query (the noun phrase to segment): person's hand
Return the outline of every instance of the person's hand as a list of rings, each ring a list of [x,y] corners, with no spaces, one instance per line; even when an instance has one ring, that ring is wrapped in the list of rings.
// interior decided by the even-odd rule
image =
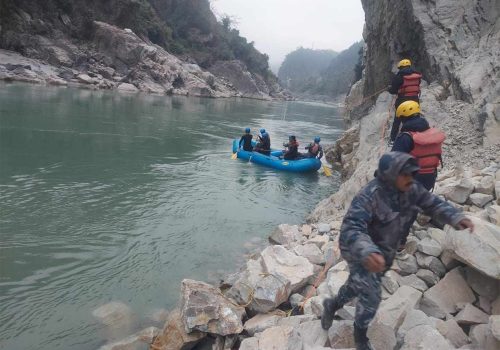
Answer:
[[[384,257],[380,254],[376,253],[371,253],[363,262],[364,267],[369,271],[372,272],[382,272],[385,268],[385,261]]]
[[[466,218],[464,219],[462,219],[459,223],[458,221],[457,228],[460,230],[470,229],[470,232],[473,233],[474,231],[474,225],[472,221],[470,219]]]

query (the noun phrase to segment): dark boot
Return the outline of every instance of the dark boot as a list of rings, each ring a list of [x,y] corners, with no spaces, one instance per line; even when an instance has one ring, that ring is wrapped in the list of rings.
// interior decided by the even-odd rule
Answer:
[[[324,309],[321,319],[321,323],[323,330],[327,330],[331,327],[336,311],[337,311],[344,306],[338,303],[336,298],[328,298],[323,301],[323,305]]]
[[[372,347],[366,334],[367,332],[367,328],[358,328],[354,322],[354,337],[356,348],[356,350],[374,350],[374,348]]]

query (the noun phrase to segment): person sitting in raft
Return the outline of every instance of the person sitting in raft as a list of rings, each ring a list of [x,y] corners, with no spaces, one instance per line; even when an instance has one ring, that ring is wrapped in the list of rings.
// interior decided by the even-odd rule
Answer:
[[[239,144],[239,149],[242,148],[243,148],[244,151],[249,151],[249,152],[253,151],[252,140],[253,136],[254,135],[250,134],[250,128],[247,127],[245,130],[245,134],[241,137]]]
[[[271,143],[269,135],[264,128],[260,129],[260,135],[258,136],[259,140],[254,150],[255,151],[269,156],[271,152]]]
[[[319,136],[314,137],[314,143],[311,143],[307,146],[305,148],[308,152],[304,156],[304,157],[309,158],[316,158],[320,159],[323,157],[323,153],[322,146],[319,144],[321,140]]]
[[[292,136],[289,136],[289,141],[288,143],[284,143],[283,146],[287,148],[284,153],[283,155],[283,159],[288,160],[294,160],[298,158],[299,158],[299,154],[298,150],[299,144],[294,135],[290,135]]]

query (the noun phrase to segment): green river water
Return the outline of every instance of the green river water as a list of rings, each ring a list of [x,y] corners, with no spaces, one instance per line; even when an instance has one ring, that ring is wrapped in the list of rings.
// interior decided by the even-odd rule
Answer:
[[[154,310],[173,308],[178,301],[181,279],[186,278],[215,281],[226,273],[235,272],[244,260],[245,254],[263,244],[270,231],[279,223],[301,223],[318,202],[338,189],[338,178],[315,174],[288,174],[230,158],[231,141],[248,125],[254,134],[263,126],[270,134],[274,147],[279,147],[292,132],[303,146],[318,134],[324,143],[333,143],[342,132],[343,124],[339,110],[330,106],[292,102],[265,102],[241,99],[210,99],[127,94],[2,83],[0,91],[0,349],[95,349],[108,342],[150,325],[162,326],[149,319]],[[111,334],[91,315],[94,309],[111,301],[121,301],[130,307],[134,315],[128,328]]]

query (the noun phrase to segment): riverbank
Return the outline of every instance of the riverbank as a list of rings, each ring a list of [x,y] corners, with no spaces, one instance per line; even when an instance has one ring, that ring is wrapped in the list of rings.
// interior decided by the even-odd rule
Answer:
[[[321,330],[320,317],[324,298],[335,295],[348,276],[347,264],[341,258],[338,243],[338,236],[343,216],[353,196],[372,177],[378,158],[386,149],[391,100],[389,94],[383,93],[367,114],[353,124],[336,145],[345,181],[334,195],[322,201],[302,225],[280,225],[269,237],[269,244],[251,256],[240,271],[226,278],[218,285],[211,285],[200,281],[186,280],[182,282],[179,308],[171,311],[162,331],[157,330],[158,336],[147,339],[152,342],[151,349],[266,349],[270,346],[281,349],[353,348],[352,329],[355,303],[346,305],[328,331]],[[479,131],[476,135],[461,116],[470,105],[450,97],[447,101],[438,101],[440,86],[434,84],[423,88],[424,111],[442,118],[437,121],[430,116],[429,120],[447,132],[448,138],[445,147],[445,168],[440,171],[436,193],[464,212],[475,222],[476,230],[473,235],[447,227],[443,230],[433,227],[424,216],[413,226],[407,247],[408,256],[404,259],[397,259],[383,281],[383,302],[370,328],[370,337],[376,349],[411,349],[432,347],[436,349],[495,349],[500,343],[497,337],[500,300],[498,296],[500,275],[497,262],[500,258],[500,163],[498,146],[478,143],[483,138]],[[108,345],[112,349],[118,349],[128,342],[138,342],[141,335],[137,334],[124,341]],[[302,307],[303,315],[291,315],[290,310]],[[459,127],[466,130],[467,138],[455,130]],[[467,146],[457,150],[461,144]]]
[[[218,98],[241,97],[262,100],[285,100],[293,98],[275,82],[268,85],[260,75],[250,73],[244,63],[237,60],[217,62],[207,70],[202,69],[198,64],[182,60],[171,54],[161,47],[145,40],[128,29],[122,29],[106,23],[95,21],[94,25],[95,29],[95,44],[88,47],[78,47],[68,39],[60,38],[56,40],[40,37],[36,39],[43,41],[43,47],[39,49],[45,53],[46,59],[42,60],[26,57],[17,52],[0,49],[0,80],[9,81],[18,81],[37,84],[78,87],[88,89],[114,90],[131,93],[142,92],[165,95],[174,95]]]

